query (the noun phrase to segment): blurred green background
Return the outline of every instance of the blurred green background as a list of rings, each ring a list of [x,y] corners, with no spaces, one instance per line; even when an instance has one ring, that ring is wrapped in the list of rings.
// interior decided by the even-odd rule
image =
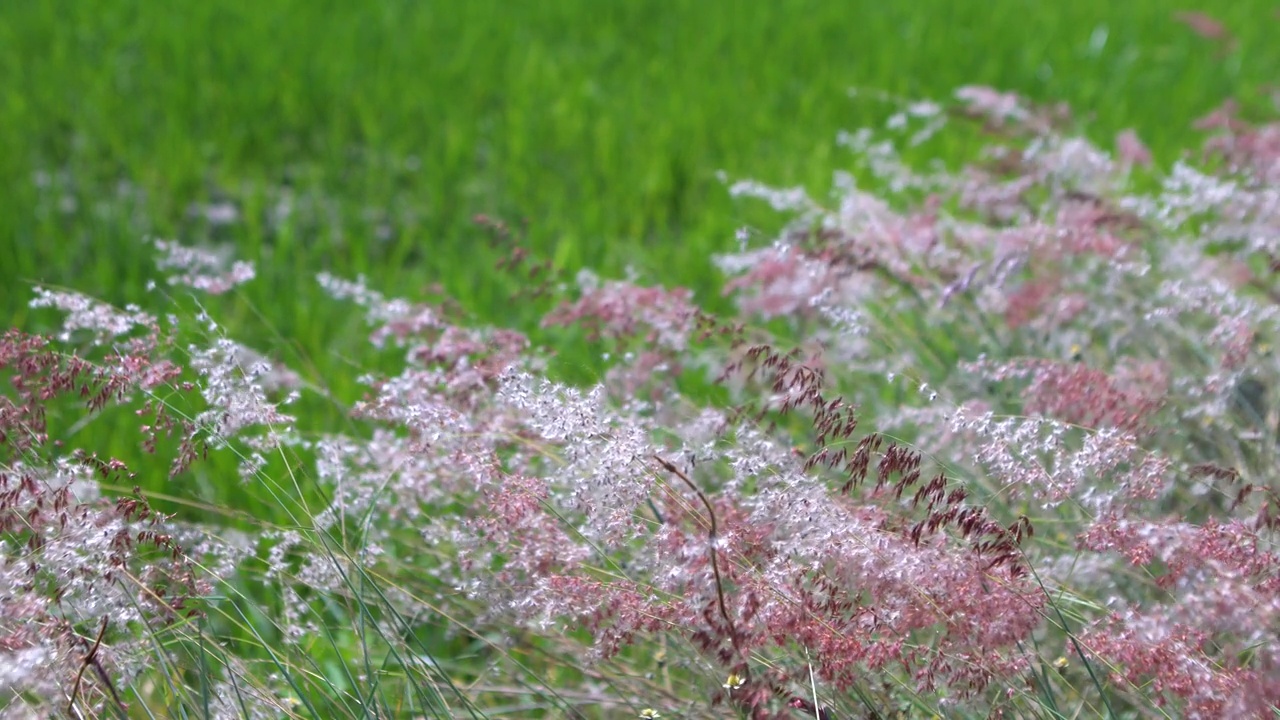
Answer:
[[[0,3],[0,312],[16,325],[39,330],[50,321],[25,309],[32,282],[69,286],[117,303],[139,302],[159,310],[144,283],[155,274],[146,236],[234,246],[239,257],[257,262],[260,278],[214,305],[236,339],[282,355],[317,378],[357,357],[366,337],[354,308],[325,299],[313,280],[316,270],[369,275],[370,285],[390,295],[419,296],[436,281],[479,321],[529,328],[539,308],[509,303],[512,277],[492,270],[496,256],[470,218],[479,212],[530,225],[529,243],[569,273],[585,266],[613,276],[630,264],[650,281],[693,287],[700,300],[714,305],[718,292],[710,255],[734,248],[733,229],[748,224],[766,229],[782,221],[756,204],[732,201],[717,174],[806,187],[823,198],[833,171],[851,164],[835,134],[882,121],[893,108],[848,94],[853,87],[924,99],[944,99],[962,84],[985,84],[1076,107],[1088,134],[1109,148],[1116,131],[1133,126],[1166,164],[1196,140],[1190,122],[1233,96],[1258,110],[1280,59],[1274,3],[1251,1],[1173,5],[1163,0],[1036,2],[1028,0],[922,0],[914,2],[778,0],[772,2],[549,0],[541,3],[281,0],[206,0],[195,2],[27,0]],[[1230,43],[1205,39],[1174,17],[1183,10],[1204,10],[1235,35]],[[198,209],[234,207],[236,222],[219,226]],[[930,145],[930,153],[963,154],[962,140]]]

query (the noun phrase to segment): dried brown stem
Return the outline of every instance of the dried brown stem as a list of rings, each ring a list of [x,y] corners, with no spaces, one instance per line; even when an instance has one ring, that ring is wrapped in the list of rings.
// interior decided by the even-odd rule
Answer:
[[[723,589],[723,583],[718,566],[716,547],[717,537],[717,521],[713,507],[705,495],[688,476],[672,463],[659,456],[653,455],[654,459],[666,470],[682,480],[699,498],[707,510],[710,525],[709,534],[709,555],[715,580],[719,611],[730,631],[730,638],[735,648],[738,649],[738,632],[734,623],[728,612]],[[739,656],[743,655],[739,649]]]

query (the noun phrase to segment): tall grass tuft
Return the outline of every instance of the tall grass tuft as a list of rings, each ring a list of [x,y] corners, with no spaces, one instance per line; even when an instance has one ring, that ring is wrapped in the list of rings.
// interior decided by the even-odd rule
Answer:
[[[885,127],[840,136],[858,161],[825,198],[749,180],[732,185],[735,196],[763,199],[792,220],[776,238],[743,229],[739,250],[715,258],[732,312],[715,314],[691,290],[633,278],[556,277],[504,222],[483,217],[525,304],[549,303],[544,329],[587,338],[608,369],[591,387],[549,378],[554,355],[518,329],[477,325],[449,303],[389,298],[362,279],[324,272],[314,282],[365,314],[369,357],[398,368],[381,374],[352,361],[364,395],[347,403],[314,379],[230,338],[199,300],[258,281],[254,267],[217,250],[154,241],[166,282],[151,290],[172,314],[112,307],[68,290],[36,288],[31,308],[61,315],[61,331],[45,337],[12,329],[0,338],[0,609],[0,704],[6,717],[910,717],[1268,717],[1280,707],[1280,559],[1276,552],[1280,288],[1280,126],[1249,124],[1227,107],[1205,119],[1201,152],[1161,169],[1135,132],[1120,133],[1112,150],[1083,140],[1069,111],[984,87],[963,87],[947,102],[902,102]],[[898,154],[960,130],[985,139],[978,161],[963,167],[909,165]],[[146,467],[125,468],[106,448],[80,447],[78,429],[107,420],[152,454]],[[201,503],[201,489],[234,484],[259,501],[242,508]],[[308,408],[340,409],[342,427],[317,426]]]

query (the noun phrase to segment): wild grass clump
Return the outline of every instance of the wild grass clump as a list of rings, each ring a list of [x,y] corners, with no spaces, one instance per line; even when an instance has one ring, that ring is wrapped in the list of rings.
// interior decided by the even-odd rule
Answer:
[[[12,388],[0,399],[1,678],[6,712],[16,716],[479,717],[1266,717],[1280,706],[1280,557],[1276,552],[1280,288],[1280,126],[1248,124],[1227,108],[1206,119],[1207,143],[1163,172],[1131,131],[1107,151],[1074,134],[1070,113],[976,86],[947,103],[904,103],[885,129],[841,136],[858,165],[837,178],[830,200],[743,181],[732,192],[765,199],[795,219],[768,243],[741,232],[741,250],[716,258],[736,313],[712,315],[689,290],[583,273],[569,283],[532,259],[506,224],[483,217],[527,303],[549,302],[543,324],[587,337],[608,369],[592,388],[556,382],[547,370],[555,358],[518,329],[471,326],[451,305],[387,298],[361,279],[321,274],[324,291],[364,310],[371,357],[396,358],[396,373],[358,372],[366,393],[348,406],[299,373],[233,341],[208,313],[155,317],[137,308],[115,309],[71,292],[39,288],[31,305],[63,312],[62,332],[50,337],[11,330],[0,340],[0,370]],[[252,265],[212,253],[156,242],[171,287],[215,295],[255,281]],[[138,414],[129,440],[156,454],[146,491],[104,450],[77,446],[76,427],[108,413]],[[919,169],[898,160],[900,144],[926,146],[962,122],[988,140],[972,165]],[[252,509],[202,506],[189,486],[212,481],[271,498]],[[341,407],[343,427],[315,427],[301,410],[307,402]]]

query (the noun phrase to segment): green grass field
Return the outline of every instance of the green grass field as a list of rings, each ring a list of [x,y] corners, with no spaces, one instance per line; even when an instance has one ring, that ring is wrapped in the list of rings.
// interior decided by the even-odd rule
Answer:
[[[228,0],[170,5],[135,1],[104,4],[34,0],[0,8],[0,261],[0,310],[14,326],[42,330],[49,320],[25,309],[34,282],[68,286],[118,304],[137,302],[159,313],[171,310],[144,288],[155,272],[148,236],[233,246],[238,257],[256,262],[260,279],[209,308],[237,340],[270,353],[348,401],[360,392],[350,367],[375,368],[356,309],[325,297],[313,279],[316,271],[368,275],[371,288],[416,299],[437,282],[479,321],[534,331],[541,307],[509,303],[513,280],[492,268],[497,257],[471,219],[478,212],[529,224],[529,243],[571,276],[581,267],[616,276],[632,265],[649,281],[695,288],[699,301],[715,309],[720,294],[711,254],[733,248],[738,226],[776,227],[781,219],[757,203],[732,201],[717,173],[827,193],[832,172],[849,166],[851,157],[834,142],[838,132],[882,122],[893,109],[880,101],[849,97],[854,87],[910,98],[945,98],[964,84],[985,84],[1078,108],[1088,134],[1105,143],[1120,129],[1134,127],[1166,163],[1193,138],[1192,121],[1232,96],[1258,106],[1280,60],[1279,22],[1261,2],[1203,5],[1238,37],[1232,51],[1194,34],[1163,0],[1061,3],[1005,2],[836,3],[801,0],[761,3],[555,1],[541,4],[388,2],[369,4]],[[578,342],[544,333],[535,337],[562,346],[561,376],[592,380],[591,360]],[[216,228],[190,212],[196,204],[229,202],[238,207],[240,222]],[[137,450],[110,444],[110,421],[89,428],[126,459]],[[205,498],[233,502],[236,490],[210,487]],[[959,157],[963,141],[949,137],[943,151]],[[293,212],[272,221],[286,196]]]
[[[509,302],[513,278],[492,268],[497,257],[471,219],[477,212],[529,224],[529,243],[571,276],[581,267],[616,276],[632,265],[649,281],[695,288],[699,301],[715,309],[720,294],[711,254],[733,248],[736,227],[774,228],[782,220],[757,203],[733,201],[716,172],[826,193],[833,171],[850,166],[850,156],[834,142],[838,132],[882,122],[893,109],[881,101],[849,97],[854,87],[910,98],[945,98],[964,84],[985,84],[1078,108],[1087,133],[1106,144],[1122,128],[1134,127],[1166,164],[1193,139],[1192,121],[1233,96],[1258,107],[1280,61],[1279,22],[1261,2],[1202,6],[1238,36],[1230,50],[1194,34],[1162,0],[1114,3],[946,2],[605,3],[571,0],[543,4],[386,2],[364,5],[310,2],[86,3],[33,0],[0,8],[0,247],[0,309],[14,326],[40,331],[52,320],[25,309],[34,282],[68,286],[118,304],[137,302],[159,313],[172,309],[144,288],[155,272],[148,236],[233,246],[238,257],[256,262],[260,279],[209,308],[237,340],[270,353],[348,401],[361,392],[351,368],[378,368],[355,308],[326,298],[313,279],[318,270],[365,276],[382,293],[418,298],[436,282],[479,321],[536,331],[539,306]],[[535,336],[562,349],[559,375],[581,381],[594,378],[591,358],[574,339],[542,333]],[[238,208],[238,223],[215,227],[190,211],[193,205],[228,202]],[[137,449],[112,443],[112,421],[102,419],[84,432],[101,434],[106,450],[131,458]],[[209,487],[201,496],[217,502],[243,502],[235,488]],[[952,135],[942,150],[955,158],[967,149]],[[317,414],[318,426],[340,419]]]
[[[716,286],[708,256],[731,245],[734,227],[772,219],[731,201],[714,172],[824,191],[832,171],[848,164],[834,134],[884,118],[885,106],[847,96],[853,86],[915,98],[947,97],[960,84],[987,84],[1069,104],[1090,116],[1088,130],[1099,139],[1132,125],[1165,160],[1189,138],[1191,121],[1229,97],[1253,98],[1280,62],[1279,20],[1265,2],[1199,4],[1238,35],[1238,47],[1226,53],[1173,19],[1175,7],[1161,0],[1061,2],[944,2],[604,3],[576,0],[541,3],[314,2],[92,3],[34,0],[0,8],[0,173],[6,190],[0,212],[1,309],[22,325],[29,281],[71,285],[117,302],[141,299],[151,260],[138,240],[149,234],[195,243],[209,239],[210,230],[187,215],[191,203],[230,198],[241,206],[244,222],[217,233],[270,279],[247,292],[279,332],[318,358],[341,339],[312,282],[313,271],[364,272],[387,293],[411,293],[436,280],[484,320],[511,323],[504,290],[470,220],[475,212],[531,221],[533,245],[567,269],[589,266],[614,274],[629,263],[667,284],[692,285],[705,295]],[[272,196],[285,183],[314,207],[280,229],[261,222]],[[244,327],[244,340],[271,343],[262,328]],[[32,180],[38,172],[50,180],[43,190]]]

